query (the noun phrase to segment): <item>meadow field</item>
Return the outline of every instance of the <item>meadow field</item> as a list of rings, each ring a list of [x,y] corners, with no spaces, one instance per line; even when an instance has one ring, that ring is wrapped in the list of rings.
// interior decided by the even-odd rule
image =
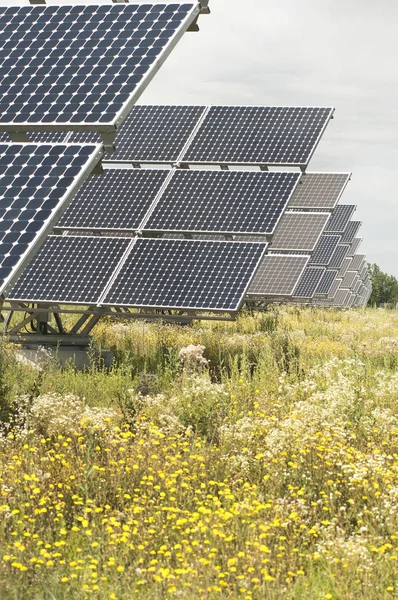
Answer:
[[[115,355],[114,367],[107,372],[92,350],[91,368],[85,373],[76,372],[71,363],[64,370],[50,353],[40,371],[18,359],[18,348],[3,342],[0,354],[0,600],[156,600],[166,598],[188,600],[370,599],[379,600],[398,598],[398,311],[377,309],[339,311],[280,307],[263,314],[243,314],[236,323],[201,322],[190,327],[134,322],[101,322],[94,331],[94,347],[111,348]]]

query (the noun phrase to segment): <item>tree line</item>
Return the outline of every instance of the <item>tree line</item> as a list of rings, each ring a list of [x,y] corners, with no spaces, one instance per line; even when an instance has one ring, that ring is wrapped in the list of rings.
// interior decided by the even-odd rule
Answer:
[[[398,303],[398,280],[392,275],[383,272],[377,264],[370,264],[369,262],[368,267],[373,290],[369,302],[370,305],[377,305],[385,303]]]

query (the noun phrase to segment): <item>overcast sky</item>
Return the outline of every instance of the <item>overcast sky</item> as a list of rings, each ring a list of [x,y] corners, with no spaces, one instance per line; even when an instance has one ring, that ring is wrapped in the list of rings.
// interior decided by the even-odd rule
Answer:
[[[356,204],[358,208],[354,218],[364,221],[360,234],[365,238],[360,250],[366,253],[369,261],[378,263],[382,269],[398,277],[398,204],[397,197],[398,141],[398,0],[383,0],[378,3],[368,0],[211,0],[212,15],[200,17],[200,34],[187,33],[174,51],[141,98],[141,103],[242,104],[320,106],[335,106],[336,112],[310,164],[309,170],[353,172],[352,178],[341,202]]]

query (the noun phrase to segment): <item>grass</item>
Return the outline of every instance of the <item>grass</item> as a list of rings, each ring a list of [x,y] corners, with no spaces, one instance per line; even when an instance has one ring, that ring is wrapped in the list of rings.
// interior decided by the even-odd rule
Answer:
[[[72,364],[62,370],[51,356],[41,372],[17,361],[17,348],[4,343],[0,355],[0,416],[3,423],[0,452],[0,598],[15,600],[145,599],[181,598],[185,600],[242,599],[389,599],[398,597],[398,313],[389,310],[343,311],[281,307],[266,314],[244,315],[235,323],[200,323],[190,327],[142,323],[100,323],[94,331],[94,345],[114,350],[115,362],[109,373],[93,360],[87,373],[76,372]]]

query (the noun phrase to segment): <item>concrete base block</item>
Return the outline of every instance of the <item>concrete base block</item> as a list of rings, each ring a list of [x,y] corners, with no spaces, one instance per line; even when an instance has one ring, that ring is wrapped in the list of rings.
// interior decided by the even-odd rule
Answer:
[[[106,368],[111,368],[114,356],[111,351],[104,350],[100,351],[95,351],[91,348],[81,348],[74,346],[63,346],[59,347],[46,345],[41,346],[27,346],[19,348],[19,360],[40,370],[47,367],[48,363],[54,360],[63,367],[71,363],[77,370],[82,371],[86,370],[92,366],[93,360],[97,364],[99,363]]]

